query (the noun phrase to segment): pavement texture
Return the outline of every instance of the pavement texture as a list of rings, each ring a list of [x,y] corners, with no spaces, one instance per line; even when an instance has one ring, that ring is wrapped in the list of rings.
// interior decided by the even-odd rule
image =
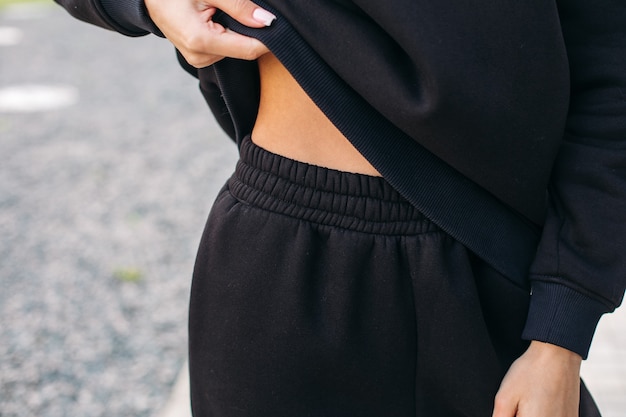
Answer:
[[[174,381],[186,358],[188,292],[195,253],[212,200],[234,167],[237,147],[217,127],[198,90],[197,81],[178,66],[172,45],[156,36],[133,39],[76,21],[58,6],[46,3],[0,10],[0,236],[0,417],[36,417],[156,416],[166,404]]]
[[[236,157],[235,147],[216,126],[197,89],[197,82],[178,67],[170,43],[154,36],[132,39],[75,21],[60,8],[49,3],[0,9],[0,308],[0,417],[131,416],[181,417],[190,416],[186,367],[186,314],[189,286],[197,242],[214,196],[232,170]],[[626,307],[602,320],[589,360],[584,364],[583,374],[605,417],[626,417]]]

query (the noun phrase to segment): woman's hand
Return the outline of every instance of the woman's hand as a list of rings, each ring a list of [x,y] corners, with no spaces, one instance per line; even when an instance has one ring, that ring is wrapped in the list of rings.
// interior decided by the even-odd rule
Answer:
[[[517,360],[513,364],[503,380],[496,396],[493,417],[578,417],[580,396],[580,366],[583,359],[577,354],[557,346],[541,342],[533,341],[527,351]]]
[[[241,23],[250,27],[258,28],[271,25],[275,16],[247,0],[145,0],[146,7],[151,18],[156,25],[181,53],[189,64],[197,68],[207,67],[225,57],[254,60],[268,51],[266,47],[258,40],[235,33],[214,22],[212,18],[218,9],[223,11]]]

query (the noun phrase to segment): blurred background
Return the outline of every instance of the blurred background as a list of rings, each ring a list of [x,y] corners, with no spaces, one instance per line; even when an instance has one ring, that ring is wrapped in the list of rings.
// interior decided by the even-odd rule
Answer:
[[[213,198],[231,172],[236,158],[236,148],[216,125],[199,92],[195,80],[178,67],[172,45],[154,36],[133,39],[76,21],[50,1],[22,2],[0,0],[0,417],[185,416],[189,411],[185,389],[186,325],[188,294],[196,247]],[[606,417],[626,416],[626,307],[602,321],[590,359],[585,363],[584,375]]]
[[[50,1],[0,5],[0,417],[36,417],[158,416],[167,402],[175,379],[186,358],[188,293],[196,248],[213,198],[231,172],[236,158],[236,146],[219,130],[199,93],[196,80],[179,68],[172,45],[154,36],[133,39],[79,22]]]

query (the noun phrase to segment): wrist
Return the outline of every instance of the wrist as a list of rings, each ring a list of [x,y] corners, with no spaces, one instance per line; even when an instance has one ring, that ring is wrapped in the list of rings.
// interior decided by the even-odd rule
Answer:
[[[531,341],[531,342],[527,352],[531,355],[547,360],[560,362],[572,366],[580,366],[582,362],[582,357],[577,353],[557,345],[552,344],[535,340]]]

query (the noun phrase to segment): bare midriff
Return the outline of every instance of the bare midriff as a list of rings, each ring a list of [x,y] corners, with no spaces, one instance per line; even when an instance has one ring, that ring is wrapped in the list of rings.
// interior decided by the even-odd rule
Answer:
[[[376,170],[352,145],[319,109],[275,56],[271,54],[266,54],[258,59],[261,84],[260,104],[257,119],[251,136],[254,143],[270,152],[303,162],[332,169],[375,176],[380,176]]]

